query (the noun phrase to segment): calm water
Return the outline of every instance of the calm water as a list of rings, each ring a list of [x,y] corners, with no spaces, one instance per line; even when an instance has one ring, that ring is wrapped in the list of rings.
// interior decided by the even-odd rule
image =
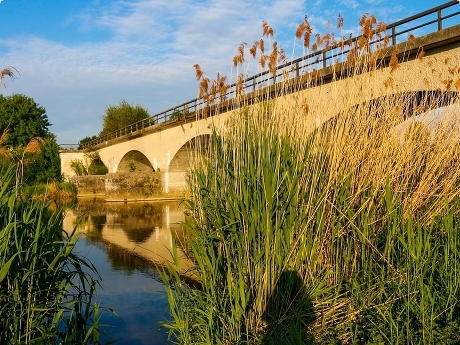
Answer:
[[[169,317],[167,298],[164,287],[158,274],[155,270],[155,265],[170,259],[170,251],[173,236],[180,241],[182,237],[182,228],[176,223],[184,219],[178,202],[158,203],[106,203],[100,200],[80,200],[75,209],[67,210],[64,222],[64,230],[72,230],[79,221],[78,231],[82,233],[76,249],[81,254],[89,258],[96,267],[103,281],[102,286],[98,293],[98,300],[102,307],[113,308],[120,317],[115,316],[109,311],[103,311],[100,323],[113,326],[106,329],[109,336],[117,340],[117,344],[167,344],[167,331],[159,328],[161,322]]]

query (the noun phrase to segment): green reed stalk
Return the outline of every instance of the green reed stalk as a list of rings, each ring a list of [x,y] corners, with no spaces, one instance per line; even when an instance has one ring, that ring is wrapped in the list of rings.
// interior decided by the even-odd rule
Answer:
[[[184,247],[195,264],[193,274],[201,284],[201,289],[190,288],[170,266],[171,273],[163,273],[167,288],[173,321],[166,323],[176,344],[329,344],[350,343],[433,344],[441,339],[447,344],[457,341],[460,328],[458,302],[460,295],[458,199],[445,198],[444,207],[427,223],[423,210],[430,212],[433,204],[427,203],[414,216],[404,208],[406,195],[393,193],[389,176],[384,189],[367,182],[356,191],[350,172],[341,176],[331,170],[331,153],[321,141],[323,136],[316,132],[301,140],[284,129],[269,113],[270,108],[261,108],[260,114],[243,114],[222,134],[213,133],[210,157],[192,171],[190,183],[192,197],[188,204],[192,217],[186,225],[191,233],[190,242]],[[431,203],[441,204],[435,198]]]
[[[62,213],[49,211],[50,202],[35,202],[21,199],[21,186],[16,186],[14,167],[1,173],[0,198],[0,295],[0,344],[98,344],[100,331],[98,330],[97,309],[92,300],[97,283],[88,272],[96,273],[95,267],[88,261],[72,252],[79,236],[74,233],[68,234],[61,229]]]

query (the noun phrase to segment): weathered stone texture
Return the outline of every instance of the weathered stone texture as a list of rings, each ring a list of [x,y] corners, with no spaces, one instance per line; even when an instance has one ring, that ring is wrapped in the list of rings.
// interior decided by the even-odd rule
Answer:
[[[103,197],[108,201],[124,201],[145,200],[169,198],[175,198],[183,196],[186,190],[185,173],[181,172],[170,173],[166,172],[140,173],[119,173],[96,176],[75,176],[71,179],[76,185],[78,189],[78,196],[85,197]]]
[[[139,200],[157,197],[161,197],[163,193],[163,190],[161,178],[161,173],[126,173],[106,174],[105,185],[106,200],[112,200],[137,199]]]
[[[78,192],[78,196],[85,196],[83,197],[92,196],[105,196],[105,175],[88,175],[86,176],[72,176],[71,180],[77,187]]]

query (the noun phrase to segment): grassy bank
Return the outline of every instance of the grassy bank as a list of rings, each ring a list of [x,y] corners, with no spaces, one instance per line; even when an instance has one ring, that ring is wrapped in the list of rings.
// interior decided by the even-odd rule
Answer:
[[[76,185],[71,181],[69,182],[55,182],[39,184],[25,185],[22,189],[23,194],[25,198],[29,198],[37,200],[49,200],[54,201],[59,204],[76,198],[78,193]]]
[[[186,224],[191,238],[181,245],[195,264],[193,273],[201,283],[201,289],[190,288],[176,273],[164,273],[173,320],[165,324],[171,331],[172,339],[179,344],[452,344],[460,343],[460,272],[459,189],[460,159],[459,102],[455,93],[432,92],[399,94],[388,89],[388,95],[373,102],[356,104],[366,86],[373,81],[371,73],[367,74],[369,61],[355,67],[356,79],[353,75],[342,110],[335,117],[315,129],[305,121],[304,105],[281,105],[275,101],[242,108],[225,129],[215,132],[205,159],[196,163],[190,177],[189,220]],[[425,111],[450,104],[443,116],[417,116]]]
[[[49,210],[50,202],[33,200],[25,197],[21,186],[16,180],[15,168],[13,165],[10,169],[0,172],[0,250],[0,344],[99,344],[98,307],[92,300],[97,282],[86,272],[96,272],[92,264],[73,252],[78,236],[73,233],[68,234],[61,229],[62,212]]]

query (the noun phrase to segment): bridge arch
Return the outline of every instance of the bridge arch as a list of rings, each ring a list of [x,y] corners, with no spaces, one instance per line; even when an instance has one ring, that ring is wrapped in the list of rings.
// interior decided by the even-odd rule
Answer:
[[[194,159],[199,159],[200,157],[209,145],[211,138],[211,134],[203,134],[195,137],[191,139],[184,144],[177,150],[172,159],[169,165],[168,170],[170,172],[183,172],[189,170],[191,164]]]
[[[153,172],[154,168],[153,166],[145,154],[137,150],[131,150],[124,155],[120,161],[115,172],[121,172],[119,173],[128,172]]]

